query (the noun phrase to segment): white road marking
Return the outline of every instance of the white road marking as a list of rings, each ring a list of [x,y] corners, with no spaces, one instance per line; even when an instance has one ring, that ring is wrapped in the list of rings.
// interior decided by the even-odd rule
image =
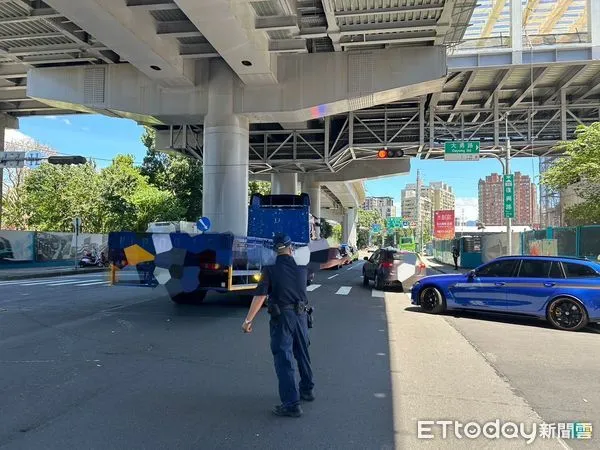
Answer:
[[[317,289],[322,286],[319,284],[314,284],[307,286],[307,291],[310,292],[311,292]]]
[[[328,277],[328,279],[332,279],[338,276],[340,274],[336,274],[330,277]]]
[[[63,278],[56,277],[52,278],[36,279],[25,279],[9,281],[4,282],[0,282],[0,286],[32,285],[38,285],[51,283],[55,283],[65,281],[79,281],[81,282],[94,280],[99,278],[95,276],[91,278],[89,277],[79,277],[75,278],[71,277]]]
[[[372,297],[383,298],[385,297],[385,293],[382,291],[373,289],[372,292]]]
[[[352,288],[353,287],[345,286],[341,286],[336,293],[338,295],[348,295],[350,292]]]
[[[96,285],[105,284],[107,285],[111,283],[108,281],[98,281],[96,282],[86,283],[74,285],[77,286],[87,286]]]
[[[85,282],[99,281],[102,279],[100,278],[95,278],[97,279],[87,280],[74,280],[55,282],[51,282],[46,285],[50,286],[56,286],[71,285],[80,283]]]

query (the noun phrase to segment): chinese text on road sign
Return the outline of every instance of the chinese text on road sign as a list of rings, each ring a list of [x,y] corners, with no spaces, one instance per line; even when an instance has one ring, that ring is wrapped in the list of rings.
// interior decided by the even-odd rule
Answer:
[[[510,175],[504,175],[503,181],[504,189],[504,218],[515,218],[515,207],[514,202],[515,198],[514,191],[514,177],[511,173]]]
[[[451,141],[449,142],[445,142],[444,147],[444,159],[448,161],[478,161],[480,158],[480,143],[477,141]]]

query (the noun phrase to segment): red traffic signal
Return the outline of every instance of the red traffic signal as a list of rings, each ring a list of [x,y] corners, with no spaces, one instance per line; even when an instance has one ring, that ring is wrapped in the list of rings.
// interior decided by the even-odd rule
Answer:
[[[378,151],[377,156],[378,159],[397,158],[404,157],[404,151],[400,149],[393,150],[391,149],[382,149]]]

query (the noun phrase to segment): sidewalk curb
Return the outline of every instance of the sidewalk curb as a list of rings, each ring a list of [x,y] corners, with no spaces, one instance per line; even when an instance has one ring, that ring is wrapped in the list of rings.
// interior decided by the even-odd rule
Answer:
[[[89,273],[93,273],[108,272],[108,268],[103,268],[77,269],[73,268],[47,272],[46,273],[42,272],[25,274],[2,274],[2,271],[0,269],[0,281],[8,281],[26,279],[46,278],[63,276],[85,274]]]
[[[428,260],[422,257],[423,256],[419,253],[417,253],[417,257],[421,263],[423,263],[427,268],[435,271],[441,274],[448,274],[448,273],[436,267],[430,266]]]

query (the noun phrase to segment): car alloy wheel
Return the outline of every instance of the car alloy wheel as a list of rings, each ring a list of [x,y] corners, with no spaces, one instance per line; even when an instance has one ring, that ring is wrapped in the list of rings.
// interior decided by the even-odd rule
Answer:
[[[424,287],[419,296],[419,303],[422,309],[427,312],[432,313],[438,313],[442,312],[445,308],[444,300],[442,294],[437,288],[433,287]]]
[[[570,331],[576,331],[582,329],[587,325],[588,319],[587,313],[585,309],[580,303],[573,299],[569,298],[558,298],[549,305],[548,312],[548,320],[558,329]]]

